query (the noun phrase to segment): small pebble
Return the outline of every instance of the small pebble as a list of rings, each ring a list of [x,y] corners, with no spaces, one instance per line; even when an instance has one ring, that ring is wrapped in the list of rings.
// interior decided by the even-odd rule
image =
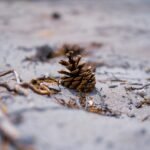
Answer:
[[[145,95],[146,97],[146,93],[145,90],[139,90],[141,91],[137,91],[136,94],[137,94],[144,98]]]
[[[135,105],[136,108],[141,108],[142,106],[141,102],[137,102]]]

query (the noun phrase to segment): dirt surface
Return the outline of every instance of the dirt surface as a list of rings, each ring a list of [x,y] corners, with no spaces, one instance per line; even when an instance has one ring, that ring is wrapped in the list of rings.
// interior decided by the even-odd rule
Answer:
[[[137,150],[149,150],[150,144],[149,145],[150,131],[149,125],[150,117],[150,49],[150,45],[149,41],[150,33],[150,1],[146,0],[120,1],[121,0],[109,1],[102,0],[92,1],[69,1],[65,0],[49,1],[9,1],[0,1],[0,71],[4,71],[10,68],[16,70],[23,81],[29,81],[34,78],[44,75],[49,75],[59,79],[61,75],[57,72],[63,67],[58,63],[65,56],[55,57],[45,62],[35,61],[24,61],[28,57],[34,56],[36,52],[36,47],[45,45],[46,44],[53,47],[55,51],[65,43],[76,44],[85,47],[83,59],[84,61],[96,64],[96,87],[94,91],[87,96],[87,101],[93,100],[99,106],[104,103],[114,112],[120,113],[119,117],[108,116],[91,113],[81,110],[68,109],[56,103],[56,99],[61,99],[65,101],[72,99],[79,100],[79,95],[73,91],[71,91],[61,86],[61,91],[60,93],[50,97],[38,95],[30,90],[28,92],[28,96],[20,96],[12,94],[0,86],[0,94],[3,103],[5,103],[10,114],[14,114],[18,112],[23,115],[24,121],[15,127],[24,135],[32,135],[35,139],[35,145],[38,150],[64,150],[69,149],[74,150],[78,149],[85,150],[107,150],[111,149],[118,150]],[[1,83],[5,81],[11,82],[13,77],[9,75],[0,78]]]

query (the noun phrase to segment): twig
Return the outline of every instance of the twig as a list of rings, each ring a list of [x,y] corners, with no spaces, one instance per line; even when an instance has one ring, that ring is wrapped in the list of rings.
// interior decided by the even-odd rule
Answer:
[[[31,142],[30,144],[29,141],[27,138],[22,137],[18,131],[9,120],[7,116],[1,111],[1,108],[0,110],[0,133],[2,136],[3,137],[9,141],[9,143],[17,149],[20,150],[35,150],[33,146],[33,145],[32,141],[33,142],[30,138]]]
[[[144,117],[140,120],[143,122],[149,119],[150,117],[150,115],[148,115]]]
[[[113,78],[110,80],[113,82],[126,82],[128,81],[120,79],[117,77],[112,73]]]
[[[34,79],[32,80],[28,83],[25,82],[20,84],[21,86],[25,88],[29,88],[35,92],[36,93],[42,95],[48,95],[55,94],[59,92],[60,92],[60,88],[58,89],[57,90],[55,86],[54,85],[54,84],[58,86],[59,88],[59,84],[57,80],[49,77],[39,77],[41,78]]]
[[[47,88],[49,87],[43,86],[41,84],[40,89],[30,83],[22,83],[21,86],[25,88],[29,88],[35,92],[36,93],[42,95],[49,95],[53,93],[51,92],[50,89]]]
[[[0,77],[4,76],[8,74],[13,73],[14,70],[10,69],[12,70],[10,70],[0,73]]]
[[[0,86],[6,88],[8,91],[17,93],[21,95],[27,96],[27,91],[24,89],[18,84],[14,85],[14,87],[11,87],[9,84],[5,83],[0,83]]]
[[[18,73],[16,73],[18,72],[12,69],[9,70],[1,73],[0,72],[0,77],[5,76],[5,75],[13,73],[15,77],[17,83],[19,84],[21,81]]]
[[[146,84],[140,87],[131,87],[133,86],[129,87],[125,87],[125,89],[130,91],[131,90],[140,90],[145,88],[149,86],[150,86],[150,82],[149,84]]]
[[[13,71],[14,75],[16,79],[16,81],[19,85],[21,82],[21,81],[18,73],[14,70]]]
[[[110,81],[115,82],[121,82],[126,83],[128,81],[116,78],[115,79],[111,79]]]
[[[59,99],[55,97],[56,102],[61,105],[65,107],[75,109],[79,109],[80,108],[75,101],[76,100],[70,100],[67,102],[63,99]]]

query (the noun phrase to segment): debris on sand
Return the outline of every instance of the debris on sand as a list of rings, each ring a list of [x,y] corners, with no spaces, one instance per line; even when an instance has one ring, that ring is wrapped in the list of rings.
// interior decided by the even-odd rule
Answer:
[[[1,141],[0,148],[3,150],[9,149],[10,146],[16,148],[14,149],[27,150],[35,150],[33,142],[33,138],[31,137],[26,137],[22,136],[20,132],[18,131],[14,125],[10,120],[9,116],[8,116],[5,108],[5,112],[3,108],[5,106],[0,105],[0,133]]]
[[[6,88],[8,91],[19,95],[27,96],[28,95],[27,91],[18,84],[13,83],[15,84],[13,84],[7,83],[0,83],[0,87]]]
[[[95,75],[93,72],[93,69],[85,63],[82,63],[80,62],[82,57],[79,55],[75,56],[74,53],[74,51],[69,51],[66,55],[68,59],[67,61],[63,60],[60,61],[60,64],[66,67],[67,71],[65,70],[63,70],[59,71],[59,73],[64,75],[66,75],[61,78],[61,84],[66,87],[70,89],[73,89],[79,93],[78,97],[79,99],[79,103],[75,102],[77,101],[69,100],[67,103],[66,101],[61,99],[62,100],[57,99],[58,103],[59,103],[70,108],[73,108],[82,109],[86,111],[103,115],[112,116],[117,116],[121,115],[113,111],[107,107],[103,105],[96,105],[94,101],[88,102],[87,100],[88,94],[94,90],[96,82]]]
[[[146,95],[143,100],[135,104],[136,109],[137,108],[140,108],[145,105],[150,105],[150,97],[146,97]]]
[[[117,117],[117,118],[121,116],[121,112],[111,110],[107,105],[98,105],[93,102],[94,101],[89,101],[87,104],[86,97],[82,97],[84,96],[80,97],[79,98],[80,104],[79,106],[75,99],[71,99],[68,101],[65,100],[60,98],[55,97],[55,101],[59,104],[65,107],[73,109],[80,109],[85,111],[88,112],[97,114],[107,116]],[[83,103],[80,102],[82,101]]]
[[[91,42],[89,46],[89,48],[101,48],[103,45],[103,43],[99,42]]]
[[[21,80],[18,73],[16,73],[18,72],[13,69],[9,69],[9,70],[1,72],[0,73],[0,77],[1,77],[5,76],[9,74],[13,74],[15,77],[16,82],[19,83],[21,82]]]
[[[62,16],[61,15],[59,12],[53,12],[51,15],[52,19],[57,20],[61,19]]]
[[[134,87],[132,86],[126,87],[124,88],[128,91],[137,90],[141,90],[150,86],[150,83],[146,84],[140,87]]]
[[[85,48],[80,47],[79,45],[73,44],[65,44],[59,48],[55,48],[51,46],[47,45],[42,45],[35,48],[36,51],[34,55],[32,56],[27,57],[23,60],[25,61],[40,62],[47,62],[51,59],[56,57],[65,56],[69,51],[73,51],[74,53],[72,54],[77,55],[78,55],[82,53],[83,53],[84,49]]]
[[[43,45],[41,46],[40,46],[36,48],[36,52],[35,55],[34,55],[30,57],[26,57],[25,60],[26,61],[31,61],[36,62],[40,61],[41,62],[45,62],[54,57],[54,50],[51,46],[47,45]]]
[[[11,78],[8,83],[8,81],[6,81],[0,82],[0,87],[2,87],[6,89],[10,92],[21,95],[27,96],[27,91],[20,86],[21,80],[18,73],[14,70],[13,69],[9,69],[11,70],[4,71],[0,73],[0,77],[3,77],[9,74],[11,74],[15,77],[15,81],[14,82]]]
[[[21,86],[25,88],[29,88],[35,92],[36,93],[42,95],[46,95],[51,96],[49,95],[55,94],[59,92],[60,92],[59,83],[60,82],[55,79],[50,77],[44,77],[46,76],[38,78],[37,79],[33,79],[28,83],[22,83]]]

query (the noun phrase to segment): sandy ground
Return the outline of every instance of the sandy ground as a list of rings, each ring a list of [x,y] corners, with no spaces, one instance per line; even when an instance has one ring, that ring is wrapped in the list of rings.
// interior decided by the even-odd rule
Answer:
[[[111,149],[118,150],[149,150],[150,145],[149,141],[150,135],[149,121],[150,111],[149,107],[146,103],[141,109],[136,107],[137,103],[143,101],[144,98],[140,96],[140,93],[144,93],[146,99],[150,99],[150,86],[139,88],[150,83],[150,44],[149,40],[150,36],[150,0],[144,0],[122,1],[117,0],[113,1],[98,0],[92,1],[88,0],[66,1],[68,0],[44,1],[0,1],[0,71],[8,70],[6,68],[12,68],[16,70],[24,81],[28,81],[33,78],[48,74],[54,77],[60,77],[57,71],[63,68],[57,63],[62,57],[53,58],[48,62],[44,63],[38,62],[38,63],[23,61],[26,57],[34,55],[35,51],[35,47],[46,44],[58,47],[65,43],[78,44],[87,48],[89,53],[84,60],[103,64],[96,69],[96,90],[88,96],[93,98],[97,103],[101,103],[102,99],[97,92],[100,92],[106,104],[113,110],[122,113],[119,118],[104,116],[90,113],[80,110],[76,110],[68,109],[54,102],[54,97],[41,96],[30,91],[28,97],[13,95],[1,88],[1,96],[4,102],[7,106],[10,114],[23,110],[22,113],[24,120],[21,124],[16,125],[19,131],[24,135],[32,135],[35,139],[35,145],[38,150],[64,150],[68,149],[73,150],[79,149],[84,150],[107,150]],[[77,99],[78,97],[67,89],[62,87],[62,92],[55,97],[67,100],[71,97]],[[51,17],[54,12],[60,13],[60,19],[55,19]],[[91,46],[92,42],[102,43],[102,46]],[[1,81],[7,80],[11,80],[10,76],[1,79]],[[125,83],[113,81],[115,79],[123,80]],[[125,90],[131,87],[138,88],[134,90]]]

